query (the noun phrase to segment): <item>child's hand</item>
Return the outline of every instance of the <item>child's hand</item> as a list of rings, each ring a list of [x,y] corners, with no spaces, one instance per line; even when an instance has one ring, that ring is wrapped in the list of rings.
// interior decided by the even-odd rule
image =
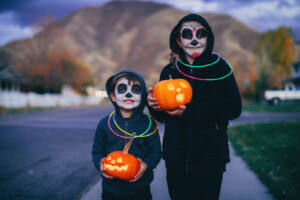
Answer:
[[[184,105],[180,105],[179,107],[173,110],[168,111],[164,111],[166,112],[170,115],[175,116],[181,116],[185,110],[186,108],[186,106]]]
[[[157,101],[156,98],[153,97],[153,88],[149,87],[147,99],[148,105],[154,109],[154,110],[158,111],[162,111],[162,110]]]
[[[111,175],[107,174],[103,165],[104,159],[106,158],[102,158],[100,162],[100,171],[103,176],[108,179],[113,179],[113,177]]]
[[[134,179],[133,179],[128,182],[133,182],[137,181],[141,176],[142,178],[142,176],[148,167],[146,163],[144,162],[139,158],[137,158],[140,163],[140,169],[136,176],[135,175]]]

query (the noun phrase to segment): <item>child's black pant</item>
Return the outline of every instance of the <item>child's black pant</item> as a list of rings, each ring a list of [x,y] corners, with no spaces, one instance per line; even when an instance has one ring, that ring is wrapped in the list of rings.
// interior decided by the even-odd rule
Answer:
[[[106,191],[102,191],[102,200],[151,200],[152,198],[151,192],[150,190],[150,186],[149,186],[142,188],[137,191],[136,192],[134,195],[130,196],[117,196],[111,193]]]
[[[174,172],[174,171],[167,170],[167,179],[169,194],[172,200],[218,200],[219,198],[220,190],[223,176],[223,172],[195,173]]]

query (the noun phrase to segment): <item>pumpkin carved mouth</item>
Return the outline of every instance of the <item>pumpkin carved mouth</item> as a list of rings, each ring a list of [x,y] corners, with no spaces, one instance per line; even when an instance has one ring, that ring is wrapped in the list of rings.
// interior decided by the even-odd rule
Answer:
[[[128,169],[128,164],[119,166],[117,165],[104,164],[104,168],[109,169],[107,170],[115,171],[115,170],[120,172],[121,171],[127,171]]]
[[[109,169],[107,170],[115,171],[115,170],[120,172],[121,171],[127,171],[128,169],[128,164],[124,165],[119,165],[123,163],[123,159],[120,157],[115,160],[114,161],[110,155],[108,158],[107,156],[107,161],[108,161],[112,164],[106,163],[104,163],[104,168]]]

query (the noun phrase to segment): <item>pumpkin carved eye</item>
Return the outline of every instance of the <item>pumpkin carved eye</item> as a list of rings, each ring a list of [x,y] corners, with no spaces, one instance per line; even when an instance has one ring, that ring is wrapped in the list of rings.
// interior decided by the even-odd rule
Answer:
[[[184,82],[179,82],[179,85],[183,88],[188,88],[190,86]]]
[[[180,105],[183,105],[190,102],[192,98],[192,90],[191,86],[187,80],[183,79],[172,79],[170,80],[163,80],[156,84],[153,90],[153,97],[157,99],[158,103],[162,109],[167,110],[171,110],[176,108]]]
[[[172,84],[168,84],[168,90],[171,91],[175,90],[175,86]]]
[[[115,160],[113,160],[109,163],[114,164],[116,163]]]
[[[121,157],[117,159],[118,164],[119,163],[122,163],[123,161]]]

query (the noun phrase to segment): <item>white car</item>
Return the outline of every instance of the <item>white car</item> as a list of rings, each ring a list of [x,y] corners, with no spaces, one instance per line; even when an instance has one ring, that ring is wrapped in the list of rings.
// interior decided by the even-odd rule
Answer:
[[[284,90],[266,90],[264,93],[264,97],[265,99],[268,103],[276,105],[282,103],[280,102],[295,101],[300,101],[300,92],[299,88],[298,91],[294,85],[287,85]]]

